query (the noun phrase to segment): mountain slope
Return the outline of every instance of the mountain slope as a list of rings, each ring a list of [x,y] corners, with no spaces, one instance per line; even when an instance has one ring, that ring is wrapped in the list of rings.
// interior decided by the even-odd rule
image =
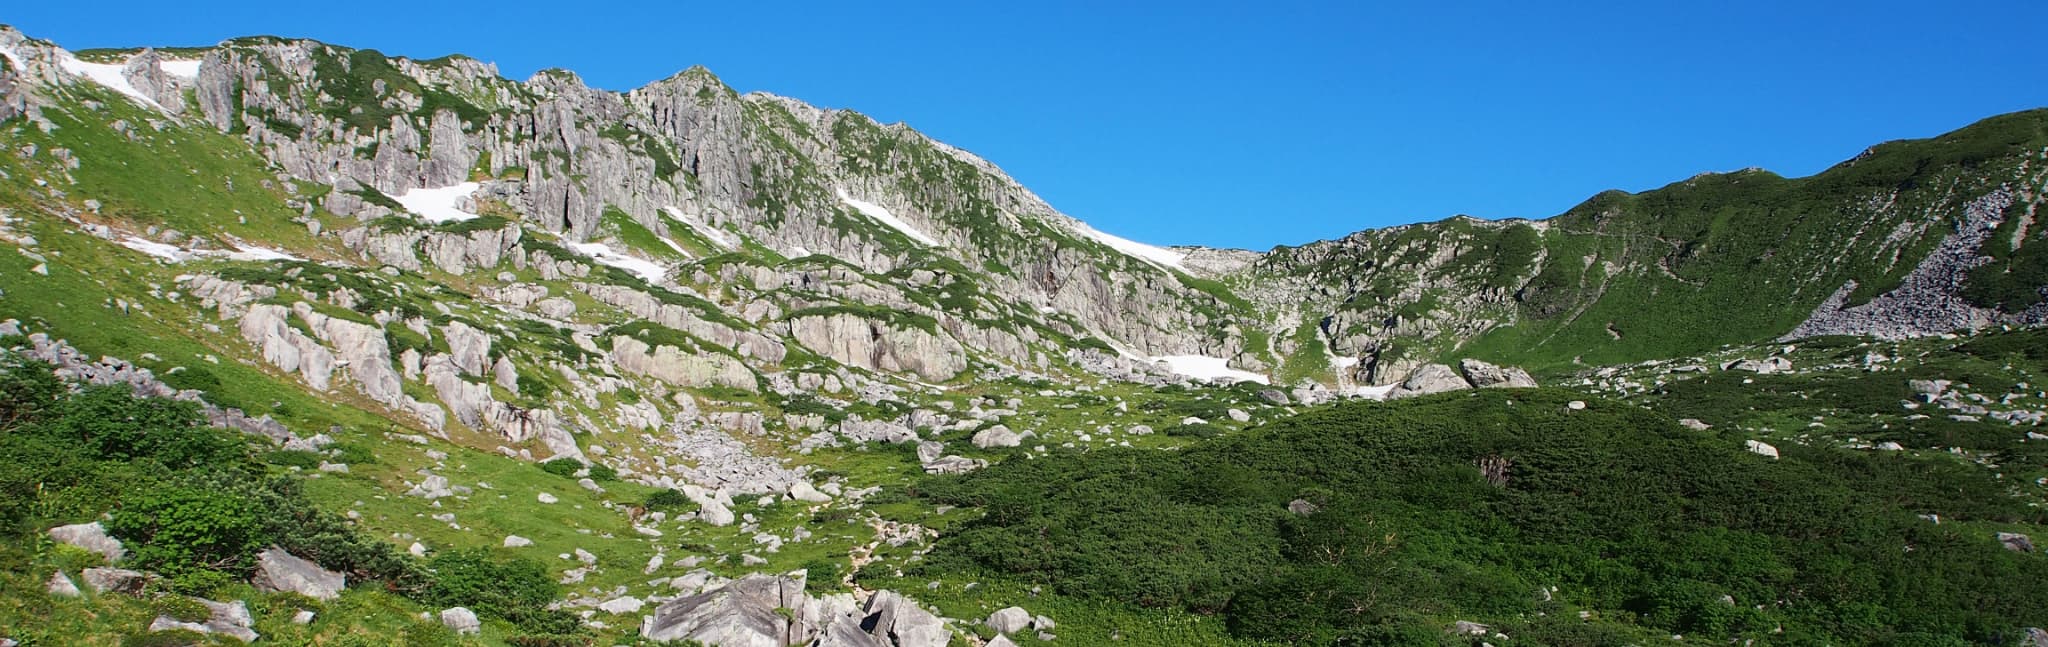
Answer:
[[[1463,355],[1545,367],[1626,362],[1705,351],[1721,345],[1820,334],[1862,334],[1893,337],[2040,323],[2048,314],[2042,304],[2042,230],[2031,226],[2044,181],[2041,163],[2048,152],[2048,110],[1995,117],[1939,138],[1884,144],[1811,178],[1788,179],[1760,170],[1704,175],[1641,194],[1605,192],[1559,216],[1541,221],[1487,222],[1461,218],[1354,234],[1343,239],[1274,250],[1235,276],[1242,284],[1279,286],[1280,301],[1305,300],[1333,350],[1360,359],[1361,382],[1396,382],[1419,362]]]

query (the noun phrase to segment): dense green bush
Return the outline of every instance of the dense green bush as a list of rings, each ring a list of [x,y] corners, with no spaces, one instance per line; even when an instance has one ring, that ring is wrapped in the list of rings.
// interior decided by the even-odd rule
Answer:
[[[823,590],[841,585],[840,581],[844,573],[844,568],[840,561],[827,558],[817,558],[805,562],[801,568],[807,572],[807,588],[814,590]]]
[[[276,450],[265,453],[262,458],[263,463],[284,467],[295,467],[303,469],[316,469],[323,460],[322,456],[315,452],[300,450]]]
[[[1486,621],[1514,635],[1524,625],[1565,645],[1613,642],[1599,637],[1671,634],[1777,643],[1878,644],[1920,633],[1991,643],[2009,640],[2014,628],[2048,623],[2048,560],[2000,549],[1983,524],[2043,524],[2048,515],[2013,498],[2004,482],[1966,463],[1781,444],[1776,462],[1741,450],[1740,437],[1695,433],[1652,411],[1602,400],[1579,412],[1563,405],[1585,395],[1559,391],[1461,392],[1392,403],[1357,403],[1317,410],[1173,453],[1116,449],[1009,460],[972,474],[930,478],[916,489],[929,503],[978,507],[984,514],[949,531],[911,578],[1013,578],[1071,595],[1221,614],[1240,637],[1300,644],[1432,644],[1452,618]],[[1531,620],[1560,612],[1553,597],[1616,620],[1593,630]],[[1476,465],[1506,461],[1506,483],[1492,485]],[[1322,507],[1303,517],[1285,507],[1299,497]],[[1771,632],[1798,626],[1797,641]],[[1945,523],[1929,524],[1917,514],[1939,514]]]
[[[186,629],[172,629],[170,630],[144,633],[127,636],[121,642],[122,647],[185,647],[208,644],[207,636],[202,633]]]
[[[164,484],[127,497],[106,523],[108,532],[132,546],[134,564],[175,578],[191,571],[213,571],[245,576],[254,566],[254,555],[272,542],[262,516],[268,512],[256,506],[254,502],[227,492],[178,484]],[[206,591],[190,590],[197,595]]]
[[[210,609],[199,601],[188,597],[176,595],[167,595],[155,599],[150,604],[152,611],[158,615],[165,616],[184,622],[203,622],[209,619],[211,615]]]
[[[616,470],[608,465],[594,461],[588,465],[588,475],[593,481],[600,482],[612,482],[618,480],[618,474]]]
[[[572,634],[524,634],[507,638],[507,643],[515,647],[588,647],[594,644],[594,640],[588,636]]]
[[[424,602],[442,607],[464,606],[480,614],[506,619],[527,629],[543,633],[576,633],[579,624],[572,614],[565,619],[545,608],[559,594],[559,586],[540,563],[524,558],[494,559],[486,549],[470,548],[437,553],[426,565],[432,574],[432,581],[419,595]]]
[[[127,543],[136,564],[166,575],[171,589],[200,595],[247,577],[256,553],[272,544],[361,581],[380,581],[402,593],[422,587],[422,567],[389,544],[354,531],[340,516],[316,509],[293,476],[267,476],[263,465],[250,458],[248,442],[242,436],[202,426],[191,403],[135,397],[123,387],[91,387],[73,392],[44,364],[9,362],[0,366],[0,441],[0,533],[23,538],[52,525],[83,521],[107,512],[109,532]],[[303,452],[271,452],[266,458],[303,464]]]
[[[643,506],[650,510],[666,511],[672,513],[682,513],[697,510],[697,504],[689,499],[685,494],[678,490],[673,488],[655,492],[647,496]]]
[[[1211,438],[1224,434],[1225,430],[1217,425],[1206,423],[1184,423],[1165,428],[1162,432],[1166,435],[1174,437]]]
[[[79,443],[89,456],[102,460],[118,461],[151,460],[174,470],[234,461],[246,455],[246,443],[224,432],[204,427],[195,403],[153,398],[138,398],[125,386],[91,386],[56,402],[36,422],[21,429],[21,433],[59,439],[69,443]]]
[[[573,458],[564,457],[554,459],[540,463],[539,466],[543,471],[566,478],[574,478],[575,474],[585,468],[583,463]]]

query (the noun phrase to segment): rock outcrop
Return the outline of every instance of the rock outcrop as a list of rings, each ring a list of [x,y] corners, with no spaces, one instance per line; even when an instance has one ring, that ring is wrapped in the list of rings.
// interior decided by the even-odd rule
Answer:
[[[107,534],[99,521],[89,523],[60,526],[50,529],[48,533],[52,540],[80,548],[100,554],[110,563],[120,562],[126,555],[126,550],[120,541]]]
[[[1438,364],[1426,364],[1410,373],[1400,385],[1388,394],[1388,398],[1404,398],[1472,388],[1472,384],[1468,382],[1449,366]]]
[[[871,319],[851,314],[837,313],[817,316],[800,316],[789,321],[791,334],[796,340],[820,354],[847,365],[880,372],[908,372],[930,381],[947,381],[966,368],[966,354],[959,344],[949,337],[911,325],[903,325]]]
[[[1478,388],[1532,388],[1538,386],[1537,382],[1525,371],[1517,367],[1502,367],[1479,360],[1466,358],[1459,363],[1460,372],[1469,383]]]
[[[856,606],[851,596],[835,595],[812,597],[804,593],[805,574],[801,570],[781,576],[754,574],[664,603],[642,621],[641,637],[662,641],[696,641],[704,644],[747,647],[944,647],[953,636],[944,620],[892,591],[876,591],[863,606]]]
[[[690,352],[668,345],[652,345],[632,337],[620,336],[611,338],[611,358],[620,369],[628,373],[652,377],[670,385],[686,387],[726,387],[751,392],[758,390],[756,375],[736,357],[714,352]]]

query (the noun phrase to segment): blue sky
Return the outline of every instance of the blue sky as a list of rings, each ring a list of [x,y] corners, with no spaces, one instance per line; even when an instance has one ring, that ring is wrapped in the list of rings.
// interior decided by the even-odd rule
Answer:
[[[1936,135],[1993,114],[2048,105],[2048,57],[2039,44],[2048,4],[2034,0],[1659,3],[1593,1],[1566,3],[1455,1],[1378,6],[1368,2],[692,3],[490,3],[479,13],[424,1],[170,3],[158,1],[12,3],[0,20],[68,47],[204,44],[252,33],[300,36],[422,58],[458,52],[496,63],[514,79],[545,67],[569,67],[595,86],[624,90],[701,63],[741,91],[764,90],[909,125],[992,160],[1062,210],[1113,233],[1149,242],[1256,248],[1334,237],[1356,230],[1467,214],[1490,218],[1551,216],[1604,189],[1645,190],[1705,171],[1761,166],[1788,175],[1809,175],[1883,140]]]

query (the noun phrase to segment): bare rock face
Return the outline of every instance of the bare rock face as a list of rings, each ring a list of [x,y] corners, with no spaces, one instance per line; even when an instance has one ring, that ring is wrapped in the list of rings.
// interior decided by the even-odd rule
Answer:
[[[162,56],[153,49],[145,49],[128,59],[121,74],[136,90],[162,106],[165,112],[175,115],[184,113],[186,107],[184,96],[185,84],[182,79],[166,73],[161,66]]]
[[[282,306],[270,304],[258,304],[250,307],[240,323],[239,329],[244,339],[258,346],[266,362],[288,373],[298,373],[308,386],[320,391],[328,391],[335,362],[334,354],[311,337],[288,324],[292,310]]]
[[[492,339],[489,334],[471,327],[460,321],[453,321],[443,328],[444,336],[449,346],[453,364],[466,376],[483,376],[490,367],[489,355]]]
[[[683,587],[697,593],[665,602],[642,620],[641,637],[657,641],[692,641],[708,645],[759,647],[945,647],[953,637],[946,621],[891,590],[878,591],[859,607],[850,595],[809,596],[803,591],[807,573],[797,571],[782,575],[753,574],[727,582],[693,577],[694,585]]]
[[[297,557],[279,548],[273,547],[258,554],[257,571],[252,581],[259,591],[285,591],[297,593],[319,600],[334,600],[346,585],[346,578],[344,574],[326,570],[314,563]]]
[[[1469,358],[1461,360],[1459,368],[1464,377],[1476,388],[1532,388],[1538,386],[1537,382],[1524,370],[1518,367],[1502,367],[1478,360]]]
[[[19,72],[15,70],[10,60],[0,60],[0,121],[4,121],[23,114],[27,108],[27,99],[25,95],[25,85],[18,80]]]
[[[786,576],[750,575],[711,591],[672,600],[659,606],[643,623],[641,634],[646,639],[658,641],[696,641],[704,644],[734,647],[781,647],[806,643],[816,632],[816,625],[804,626],[801,610],[812,607],[812,602],[804,593],[805,578],[800,571]]]
[[[883,372],[911,372],[926,380],[943,381],[951,379],[966,368],[966,354],[954,339],[912,326],[902,326],[841,313],[821,316],[804,316],[790,320],[791,335],[804,345],[843,364]]]
[[[943,647],[950,641],[951,632],[940,617],[918,606],[915,602],[892,591],[879,591],[869,599],[864,609],[865,615],[854,626],[866,628],[866,633],[879,645],[899,647]]]
[[[666,327],[689,333],[714,345],[732,349],[742,357],[752,358],[771,363],[781,362],[788,353],[782,341],[754,330],[737,329],[728,324],[709,320],[704,313],[686,306],[663,302],[652,295],[625,287],[597,284],[578,284],[580,288],[597,301],[623,309],[639,317]]]
[[[1448,366],[1440,364],[1429,364],[1416,369],[1395,389],[1389,393],[1389,398],[1404,398],[1458,390],[1469,389],[1473,386]]]
[[[625,336],[612,337],[611,357],[617,366],[625,372],[652,377],[674,386],[693,387],[720,386],[752,392],[759,389],[755,374],[738,359],[731,356],[713,352],[692,353],[667,345],[652,346],[638,339]]]

